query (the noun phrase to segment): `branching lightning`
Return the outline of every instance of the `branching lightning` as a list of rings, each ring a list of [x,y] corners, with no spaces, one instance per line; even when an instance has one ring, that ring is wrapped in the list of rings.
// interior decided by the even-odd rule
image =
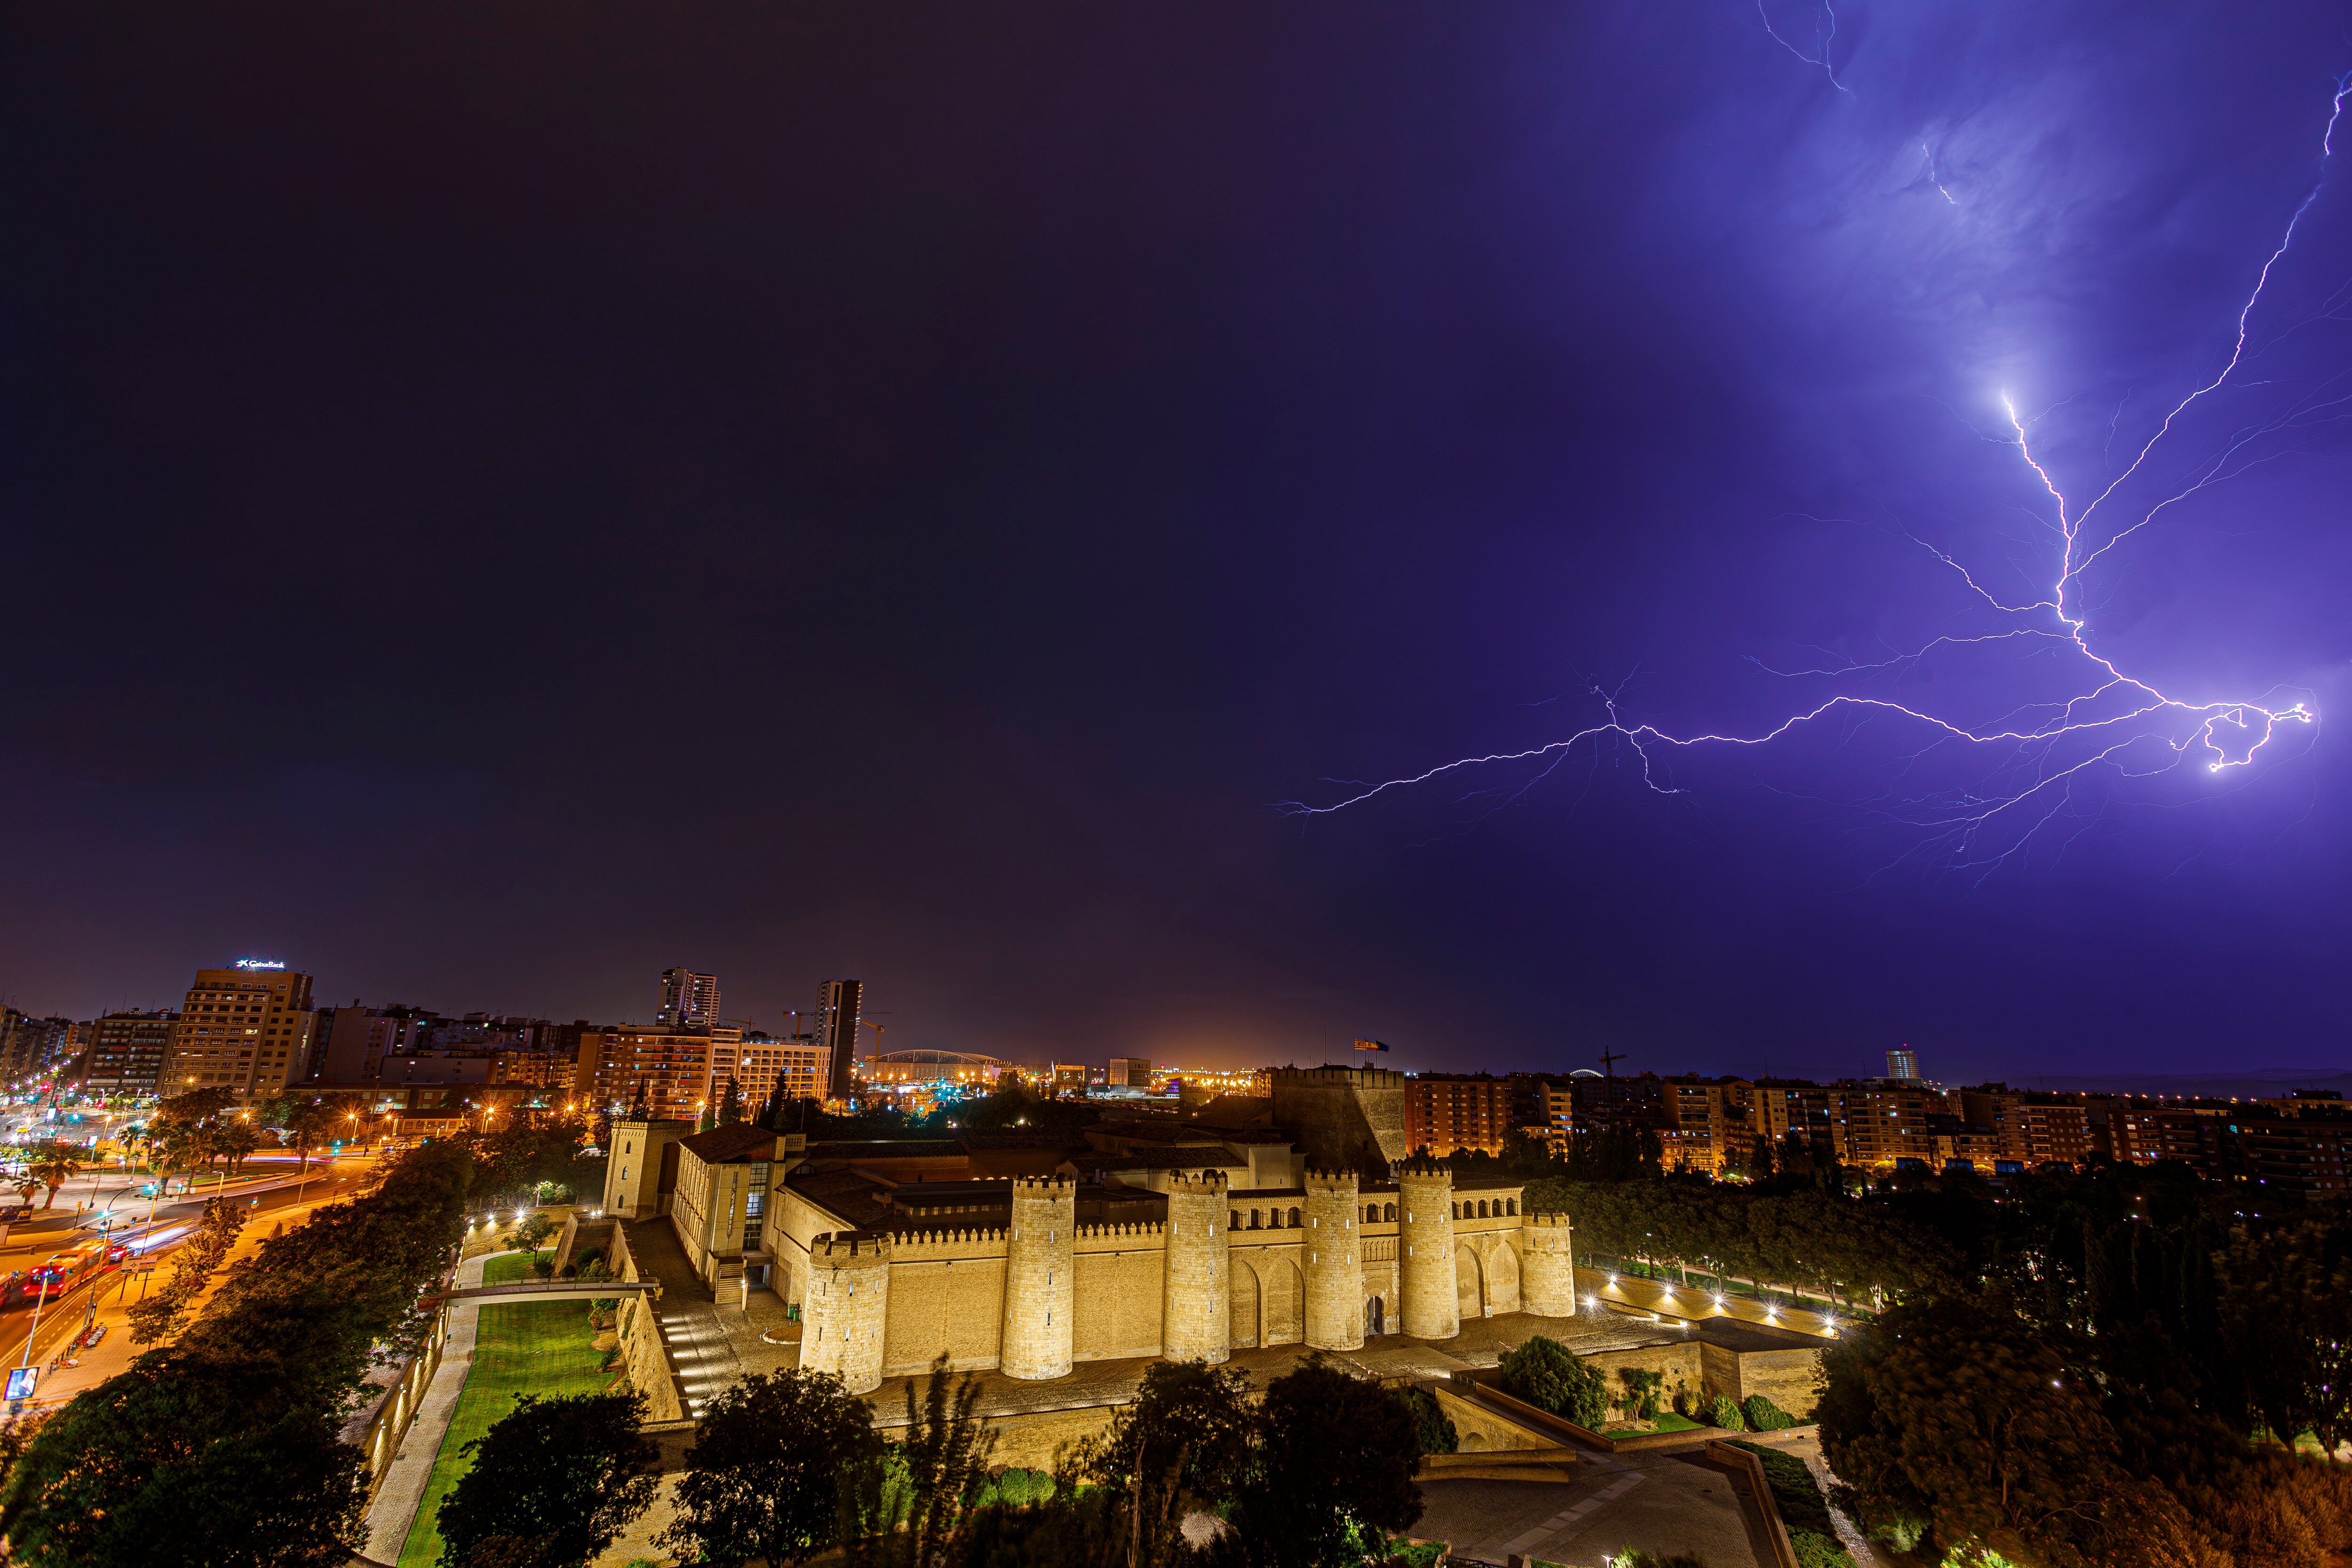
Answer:
[[[1294,816],[1327,816],[1485,766],[1539,763],[1538,772],[1489,809],[1517,800],[1581,745],[1620,740],[1638,754],[1643,784],[1660,795],[1682,794],[1665,763],[1675,750],[1706,747],[1762,747],[1832,719],[1896,721],[1921,728],[1926,748],[1950,744],[1988,750],[1999,787],[1883,806],[1886,816],[1919,832],[1923,848],[1943,856],[1948,868],[1990,874],[2066,813],[2074,785],[2095,769],[2137,778],[2197,763],[2214,774],[2250,767],[2280,734],[2314,728],[2318,717],[2306,694],[2286,691],[2214,698],[2169,692],[2121,667],[2097,647],[2083,575],[2167,510],[2263,459],[2248,454],[2257,437],[2322,417],[2345,417],[2352,397],[2307,397],[2283,415],[2231,437],[2218,454],[2149,504],[2125,506],[2117,493],[2144,468],[2190,408],[2228,384],[2246,360],[2252,322],[2272,278],[2320,192],[2352,84],[2352,74],[2337,81],[2322,140],[2319,176],[2294,213],[2238,311],[2231,351],[2218,373],[2168,409],[2127,466],[2079,505],[2035,447],[2032,419],[2004,392],[2005,437],[2041,496],[2057,545],[2053,574],[2040,595],[2022,603],[1990,589],[1948,552],[1913,539],[2010,626],[1978,637],[1939,637],[1881,660],[1771,672],[1790,677],[1858,678],[1910,666],[1941,648],[1999,643],[2043,643],[2080,669],[2079,689],[2057,700],[2029,703],[1990,724],[1966,724],[1916,704],[1851,690],[1832,696],[1758,733],[1673,733],[1623,713],[1623,689],[1588,688],[1603,717],[1567,736],[1526,749],[1457,758],[1413,774],[1370,784],[1329,805],[1285,802],[1278,809]],[[1818,58],[1776,39],[1827,71],[1835,16],[1826,5]],[[1934,153],[1926,147],[1929,183],[1952,200],[1935,176]],[[2107,521],[2109,505],[2126,509],[2120,522]]]

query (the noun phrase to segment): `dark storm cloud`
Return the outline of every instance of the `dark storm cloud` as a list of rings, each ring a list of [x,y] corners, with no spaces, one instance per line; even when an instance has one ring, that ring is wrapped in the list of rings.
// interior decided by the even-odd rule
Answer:
[[[2342,766],[2333,742],[2213,785],[2101,780],[2041,852],[1990,881],[1930,874],[1877,814],[1916,740],[1884,723],[1763,755],[1679,757],[1680,795],[1652,795],[1623,750],[1583,751],[1502,812],[1526,771],[1458,779],[1377,811],[1299,824],[1269,804],[1551,738],[1591,719],[1591,680],[1664,725],[1753,731],[1815,690],[1754,668],[1981,630],[1978,607],[1909,534],[2022,585],[2047,573],[2047,532],[1993,398],[2016,390],[2074,480],[2213,370],[2252,273],[2308,185],[2341,37],[2328,9],[1842,7],[1834,88],[1731,5],[1013,12],[479,9],[15,17],[7,57],[6,487],[10,573],[7,986],[38,1008],[170,996],[193,965],[268,946],[345,994],[578,1015],[646,1014],[660,966],[707,966],[765,1022],[828,973],[861,973],[900,1040],[1037,1053],[1313,1058],[1360,1032],[1396,1040],[1406,1064],[1575,1065],[1612,1041],[1657,1068],[1859,1070],[1906,1038],[1942,1073],[2189,1065],[2220,1042],[2268,1061],[2330,1060],[2342,1043]],[[2333,426],[2310,421],[2094,584],[2118,649],[2199,693],[2299,683],[2341,700],[2344,458]],[[2258,381],[2185,434],[2181,463],[2344,371],[2345,329],[2315,316],[2352,264],[2352,199],[2336,186],[2314,207],[2263,317]],[[2045,689],[2052,668],[1923,666],[1906,689],[1980,720]]]

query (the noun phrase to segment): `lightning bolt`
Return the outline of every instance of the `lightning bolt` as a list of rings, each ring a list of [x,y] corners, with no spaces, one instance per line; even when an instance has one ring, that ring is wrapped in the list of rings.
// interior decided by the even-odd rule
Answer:
[[[1832,55],[1832,47],[1837,30],[1836,13],[1831,0],[1818,0],[1819,12],[1814,26],[1814,52],[1807,52],[1781,35],[1775,26],[1766,8],[1766,0],[1757,0],[1759,15],[1766,32],[1791,54],[1807,64],[1822,68],[1830,84],[1839,91],[1853,97],[1852,90],[1837,79]]]
[[[2018,623],[1982,637],[1940,637],[1878,661],[1773,673],[1791,676],[1858,677],[1907,666],[1941,648],[2015,641],[2049,643],[2077,661],[2081,688],[2060,701],[2030,703],[1990,725],[1968,725],[1923,707],[1859,692],[1835,694],[1759,733],[1674,733],[1623,714],[1622,689],[1588,688],[1601,720],[1538,746],[1454,759],[1413,774],[1367,785],[1331,804],[1280,803],[1276,809],[1300,817],[1330,815],[1473,770],[1510,763],[1542,763],[1541,771],[1490,810],[1513,803],[1586,742],[1624,742],[1639,758],[1643,784],[1660,795],[1681,794],[1664,762],[1675,751],[1704,747],[1759,748],[1831,719],[1894,719],[1922,728],[1928,743],[1997,749],[2002,787],[1990,793],[1939,796],[1887,812],[1948,856],[1950,867],[1990,875],[2064,814],[2084,774],[2105,767],[2125,777],[2143,777],[2198,761],[2212,774],[2247,767],[2288,727],[2309,729],[2318,719],[2306,695],[2283,691],[2208,700],[2169,693],[2099,651],[2084,599],[2084,574],[2164,511],[2243,470],[2253,440],[2315,416],[2342,417],[2352,398],[2305,399],[2271,421],[2238,434],[2186,481],[2111,527],[2101,514],[2149,460],[2190,408],[2229,383],[2245,359],[2253,313],[2322,188],[2352,80],[2351,72],[2337,80],[2322,140],[2319,176],[2294,212],[2237,313],[2231,352],[2219,372],[2173,405],[2125,468],[2078,508],[2035,447],[2030,420],[2007,391],[1999,395],[2012,447],[2053,514],[2059,557],[2042,596],[2018,604],[1987,588],[1948,553],[1914,539],[1995,612]],[[1816,60],[1827,69],[1827,37]]]

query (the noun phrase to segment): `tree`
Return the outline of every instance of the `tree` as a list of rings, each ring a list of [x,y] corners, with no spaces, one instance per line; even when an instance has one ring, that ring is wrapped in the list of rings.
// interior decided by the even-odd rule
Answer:
[[[359,1452],[337,1439],[338,1420],[296,1399],[268,1367],[161,1352],[143,1356],[128,1371],[69,1402],[43,1426],[10,1474],[0,1518],[17,1562],[47,1568],[205,1568],[229,1563],[292,1568],[344,1561],[360,1543],[365,1474]]]
[[[279,1096],[266,1104],[263,1120],[283,1131],[287,1141],[299,1152],[301,1172],[305,1173],[312,1150],[331,1138],[361,1107],[360,1098],[352,1095],[297,1095]]]
[[[1413,1418],[1420,1449],[1423,1455],[1457,1452],[1459,1448],[1459,1433],[1432,1394],[1422,1388],[1409,1385],[1391,1390],[1391,1395],[1402,1403]]]
[[[1604,1377],[1559,1342],[1541,1335],[1532,1336],[1499,1360],[1505,1392],[1525,1403],[1591,1429],[1598,1429],[1606,1420],[1608,1395]]]
[[[1185,1555],[1180,1529],[1188,1505],[1212,1510],[1233,1496],[1251,1464],[1257,1428],[1244,1373],[1197,1363],[1157,1363],[1148,1369],[1134,1402],[1118,1411],[1104,1440],[1083,1456],[1079,1468],[1088,1479],[1124,1495],[1123,1554],[1133,1568],[1175,1561]]]
[[[246,1210],[235,1201],[217,1198],[208,1201],[196,1228],[174,1253],[173,1272],[164,1285],[154,1287],[128,1310],[133,1344],[148,1344],[174,1334],[184,1325],[186,1310],[233,1248],[245,1223]]]
[[[472,1466],[441,1504],[438,1518],[447,1553],[457,1561],[503,1535],[528,1544],[515,1568],[583,1568],[651,1504],[656,1489],[656,1449],[637,1431],[646,1407],[635,1394],[596,1394],[541,1399],[527,1394],[481,1437],[464,1446]]]
[[[1366,1548],[1411,1525],[1423,1512],[1423,1499],[1413,1478],[1422,1456],[1418,1431],[1411,1413],[1376,1384],[1352,1376],[1318,1355],[1268,1385],[1260,1408],[1257,1465],[1233,1504],[1233,1524],[1254,1561],[1271,1568],[1309,1568],[1360,1561]]]
[[[2221,1322],[2225,1342],[2244,1376],[2250,1402],[2273,1437],[2288,1445],[2307,1431],[2331,1454],[2352,1428],[2352,1224],[2326,1215],[2256,1235],[2240,1229],[2216,1261],[2221,1282]]]
[[[906,1386],[906,1437],[889,1449],[890,1467],[866,1466],[866,1486],[853,1506],[869,1525],[886,1531],[860,1544],[866,1560],[925,1568],[956,1559],[969,1524],[966,1510],[988,1480],[988,1457],[998,1442],[972,1408],[982,1393],[976,1379],[948,1376],[948,1355],[940,1351],[918,1400],[912,1380]],[[890,1528],[895,1517],[906,1529]]]
[[[532,1211],[500,1240],[509,1249],[530,1251],[535,1254],[561,1228],[551,1216],[541,1211]]]
[[[41,1206],[46,1209],[51,1205],[57,1194],[82,1167],[76,1157],[77,1146],[55,1141],[41,1144],[32,1152],[28,1164],[28,1172],[47,1192]]]
[[[1893,1309],[1874,1329],[1840,1339],[1825,1352],[1828,1384],[1819,1412],[1824,1457],[1841,1479],[1840,1504],[1869,1528],[1934,1561],[1941,1554],[1973,1563],[1995,1555],[2047,1568],[2122,1568],[2196,1561],[2198,1551],[2179,1505],[2159,1483],[2129,1474],[2119,1461],[2117,1435],[2101,1410],[2098,1386],[2007,1312],[1958,1298]]]
[[[716,1115],[716,1124],[722,1126],[738,1123],[746,1119],[737,1082],[731,1072],[726,1079]]]
[[[880,1458],[881,1446],[866,1401],[847,1394],[838,1376],[792,1368],[768,1374],[751,1373],[716,1397],[706,1409],[675,1494],[677,1519],[659,1538],[663,1548],[683,1561],[731,1568],[759,1558],[772,1564],[796,1563],[840,1541],[848,1500],[845,1484]]]

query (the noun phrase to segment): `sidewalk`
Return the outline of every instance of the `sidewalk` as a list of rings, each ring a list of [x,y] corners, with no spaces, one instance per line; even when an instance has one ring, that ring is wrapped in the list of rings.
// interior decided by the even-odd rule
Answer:
[[[44,1377],[34,1400],[27,1402],[27,1410],[48,1409],[125,1370],[147,1347],[131,1345],[127,1310],[155,1282],[151,1275],[143,1286],[126,1269],[107,1276],[93,1287],[103,1297],[94,1320],[108,1330],[99,1346],[76,1357],[79,1366],[60,1366]],[[315,1201],[274,1211],[247,1224],[234,1248],[190,1309],[191,1319],[197,1315],[234,1263],[257,1250],[280,1223],[290,1228],[307,1221],[310,1211],[337,1197],[329,1188]],[[36,1361],[54,1353],[50,1320],[45,1317]],[[78,1323],[86,1309],[79,1294],[67,1304],[66,1323]],[[170,1257],[167,1250],[148,1262],[157,1264]]]
[[[399,1445],[365,1519],[367,1535],[364,1555],[377,1563],[397,1564],[427,1486],[460,1393],[471,1366],[482,1302],[478,1299],[450,1303],[448,1332],[440,1362]],[[453,1288],[480,1288],[488,1258],[509,1253],[483,1253],[459,1262]]]

